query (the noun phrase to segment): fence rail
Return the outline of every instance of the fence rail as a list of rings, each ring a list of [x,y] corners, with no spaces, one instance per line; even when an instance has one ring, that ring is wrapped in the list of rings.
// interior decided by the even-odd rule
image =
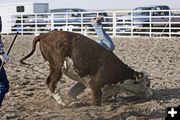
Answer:
[[[2,15],[3,25],[3,30],[2,32],[6,34],[15,33],[18,31],[23,35],[26,34],[36,34],[45,33],[51,30],[57,29],[60,30],[72,31],[75,32],[90,36],[95,36],[96,34],[91,24],[91,19],[96,16],[104,16],[103,24],[105,29],[110,35],[114,37],[125,36],[147,36],[154,37],[163,36],[167,37],[178,36],[180,35],[180,10],[163,10],[139,11],[102,11],[80,12],[58,13],[49,13],[27,14],[6,15]]]

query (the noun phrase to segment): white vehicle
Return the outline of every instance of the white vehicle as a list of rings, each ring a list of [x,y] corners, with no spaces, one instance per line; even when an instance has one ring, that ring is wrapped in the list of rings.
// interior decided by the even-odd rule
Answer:
[[[16,17],[14,16],[18,15],[21,16],[23,14],[28,14],[43,13],[47,13],[49,10],[49,4],[47,3],[37,3],[31,2],[29,3],[0,3],[0,14],[2,21],[2,33],[7,33],[5,34],[11,33],[11,26],[13,26],[12,23],[13,25],[16,21]],[[14,23],[12,21],[13,19]]]

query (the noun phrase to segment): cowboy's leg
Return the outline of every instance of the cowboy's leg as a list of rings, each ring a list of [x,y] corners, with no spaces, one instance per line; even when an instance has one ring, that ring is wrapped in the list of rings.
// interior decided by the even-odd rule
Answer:
[[[101,46],[105,48],[109,51],[114,51],[112,50],[116,47],[115,46],[112,40],[109,36],[105,31],[103,28],[102,24],[100,23],[101,24],[95,23],[92,24],[97,34],[100,39],[101,40],[97,42],[101,45]]]
[[[0,82],[0,106],[1,106],[6,93],[5,91],[6,87],[2,84]]]
[[[0,107],[2,103],[6,93],[8,92],[9,88],[9,82],[7,78],[6,73],[3,67],[2,67],[0,71]]]

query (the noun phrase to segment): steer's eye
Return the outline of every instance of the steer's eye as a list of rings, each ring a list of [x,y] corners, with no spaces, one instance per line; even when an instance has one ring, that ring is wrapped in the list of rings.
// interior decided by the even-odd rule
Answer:
[[[146,84],[146,87],[150,87],[150,84]]]

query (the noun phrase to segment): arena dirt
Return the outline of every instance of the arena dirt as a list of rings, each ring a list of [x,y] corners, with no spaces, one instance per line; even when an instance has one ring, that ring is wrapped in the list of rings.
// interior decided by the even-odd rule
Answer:
[[[10,54],[10,61],[5,66],[10,84],[10,89],[0,110],[0,120],[12,119],[19,120],[126,120],[142,120],[146,119],[155,120],[160,120],[165,118],[165,105],[180,105],[180,38],[151,38],[147,37],[117,38],[113,39],[116,45],[116,48],[114,52],[117,56],[127,64],[137,70],[145,70],[148,74],[152,82],[151,87],[153,89],[154,97],[147,100],[131,95],[120,94],[117,100],[113,101],[104,101],[101,106],[95,106],[91,105],[91,94],[89,90],[87,90],[78,97],[87,103],[85,106],[74,108],[61,107],[53,98],[48,88],[45,83],[49,72],[48,63],[44,61],[39,50],[39,46],[37,46],[37,52],[26,61],[32,64],[29,66],[20,65],[18,62],[19,59],[30,51],[32,41],[35,36],[28,35],[26,36],[18,36]],[[75,82],[70,80],[63,75],[63,81],[60,86],[65,94]],[[12,35],[4,35],[2,36],[5,46],[6,51],[14,36]],[[146,57],[149,52],[158,39],[158,41],[152,52],[146,60]]]

